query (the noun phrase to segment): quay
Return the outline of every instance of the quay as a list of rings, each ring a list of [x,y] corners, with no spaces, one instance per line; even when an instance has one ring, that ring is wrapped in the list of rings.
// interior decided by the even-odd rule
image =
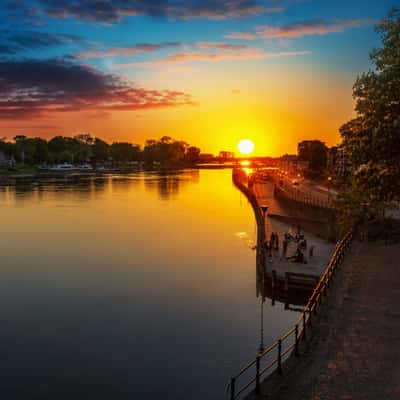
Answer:
[[[379,399],[392,400],[400,398],[400,314],[397,305],[400,300],[400,244],[361,242],[359,236],[350,232],[336,246],[326,268],[307,302],[298,301],[297,305],[306,304],[301,310],[300,317],[296,325],[245,366],[232,378],[229,387],[231,400],[245,396],[246,400],[338,400],[366,400]],[[268,257],[257,263],[258,286],[262,288],[261,295],[273,299],[285,298],[290,282],[290,272],[278,253],[269,265]],[[265,185],[254,183],[247,185],[242,182],[245,191],[259,207],[267,202]],[[267,237],[269,220],[257,218],[257,225],[262,237]],[[292,270],[294,281],[312,276],[312,270],[303,274]],[[317,277],[323,266],[312,266]],[[241,174],[233,180],[246,180]],[[265,270],[259,271],[260,266],[265,266]],[[283,210],[271,210],[279,214]],[[239,382],[245,375],[247,380]],[[279,278],[277,271],[281,267]]]
[[[311,336],[303,351],[302,356],[296,358],[295,362],[284,364],[282,375],[268,377],[261,385],[260,395],[251,394],[247,399],[292,400],[398,400],[400,396],[400,311],[398,307],[400,300],[400,270],[399,266],[400,254],[400,244],[390,245],[360,242],[356,238],[353,243],[351,253],[347,255],[335,278],[335,281],[328,292],[314,323]]]

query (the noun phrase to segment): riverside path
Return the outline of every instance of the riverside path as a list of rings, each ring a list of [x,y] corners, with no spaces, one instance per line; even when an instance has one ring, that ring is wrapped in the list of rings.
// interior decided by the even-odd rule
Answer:
[[[262,395],[256,398],[279,400],[396,400],[400,399],[400,262],[400,244],[392,245],[361,243],[355,239],[351,252],[347,256],[319,313],[316,329],[304,355],[298,359],[294,366],[281,377],[279,387],[269,385],[268,379],[262,385]]]

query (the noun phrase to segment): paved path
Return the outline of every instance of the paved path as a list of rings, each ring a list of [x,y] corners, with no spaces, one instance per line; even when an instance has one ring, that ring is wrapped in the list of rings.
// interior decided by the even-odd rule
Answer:
[[[269,390],[270,396],[264,398],[279,400],[400,400],[400,245],[383,245],[355,242],[352,250],[339,272],[328,297],[321,310],[314,336],[306,355],[300,358],[295,368],[286,374],[283,387],[273,396],[268,388],[264,387],[265,394]]]

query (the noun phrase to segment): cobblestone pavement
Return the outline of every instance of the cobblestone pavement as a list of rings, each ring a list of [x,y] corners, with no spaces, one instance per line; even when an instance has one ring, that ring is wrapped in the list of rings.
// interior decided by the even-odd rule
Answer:
[[[361,243],[355,241],[351,252],[347,256],[344,264],[339,271],[319,316],[313,338],[307,349],[306,354],[300,358],[295,367],[288,371],[282,379],[280,390],[274,394],[263,385],[264,398],[278,400],[370,400],[374,399],[385,400],[400,399],[400,244],[392,245]]]

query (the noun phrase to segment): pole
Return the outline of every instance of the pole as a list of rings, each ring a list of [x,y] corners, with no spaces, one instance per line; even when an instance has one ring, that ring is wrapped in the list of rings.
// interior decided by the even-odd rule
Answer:
[[[278,341],[278,374],[282,374],[281,356],[282,352],[282,341],[280,338]]]
[[[257,395],[259,395],[261,391],[260,388],[260,356],[257,356],[256,361],[256,387],[255,391]]]

